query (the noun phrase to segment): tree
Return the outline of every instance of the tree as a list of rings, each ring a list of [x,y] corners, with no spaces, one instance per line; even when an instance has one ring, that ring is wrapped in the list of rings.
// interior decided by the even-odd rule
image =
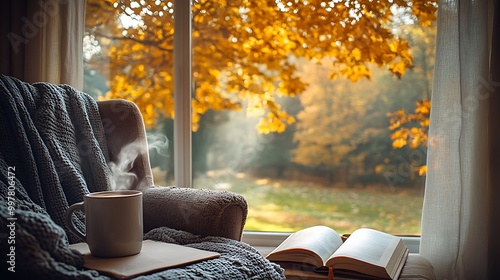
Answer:
[[[421,147],[427,148],[429,120],[431,107],[430,96],[431,98],[431,85],[433,70],[435,51],[435,47],[436,27],[428,28],[422,28],[418,26],[410,25],[403,29],[406,34],[407,40],[414,43],[415,47],[413,52],[418,53],[414,56],[418,58],[418,66],[414,71],[414,75],[418,82],[412,83],[416,85],[422,93],[421,100],[417,101],[413,113],[407,113],[403,108],[387,114],[390,118],[390,123],[389,130],[393,131],[390,136],[393,148],[398,149],[405,147],[415,150]],[[424,164],[415,168],[418,174],[422,176],[426,174],[426,165]]]
[[[261,136],[263,144],[260,149],[256,149],[255,158],[251,163],[255,173],[262,177],[271,177],[283,179],[286,175],[286,171],[294,168],[297,166],[292,161],[292,151],[296,146],[296,142],[293,141],[293,135],[295,134],[297,121],[294,124],[288,125],[286,130],[282,133],[273,133]],[[300,101],[298,98],[286,97],[282,97],[277,99],[279,103],[289,114],[295,118],[299,111],[303,109]]]
[[[430,97],[434,51],[435,25],[428,28],[422,28],[410,21],[397,23],[394,30],[413,45],[410,51],[415,61],[413,66],[401,79],[397,79],[382,68],[371,66],[372,77],[371,81],[348,82],[344,79],[328,80],[325,75],[318,71],[319,66],[307,65],[313,69],[305,70],[303,79],[311,85],[300,97],[304,110],[298,115],[296,139],[298,144],[295,154],[295,161],[305,166],[316,168],[320,166],[330,174],[340,174],[336,170],[342,169],[345,180],[351,184],[360,183],[377,183],[385,180],[391,185],[411,185],[414,181],[413,170],[424,172],[428,120],[430,104],[427,100],[417,102],[417,110],[411,114],[417,100]],[[388,123],[392,124],[387,130]],[[408,149],[399,149],[406,146]],[[418,151],[410,151],[418,148]]]
[[[398,149],[407,146],[411,149],[416,149],[420,146],[427,147],[428,139],[428,132],[431,103],[429,100],[421,100],[416,103],[416,108],[414,113],[406,113],[403,109],[387,114],[391,117],[389,129],[395,131],[389,136],[393,142],[393,148]],[[422,176],[426,174],[426,165],[423,165],[418,168],[418,174]]]
[[[429,25],[435,18],[437,0],[415,1],[408,0],[380,1],[363,0],[355,1],[335,1],[313,0],[308,1],[246,0],[224,1],[194,0],[192,6],[193,28],[193,79],[196,86],[193,95],[193,129],[196,130],[200,116],[209,110],[237,110],[243,108],[259,111],[262,117],[257,127],[261,133],[281,132],[295,120],[276,101],[277,96],[295,96],[302,93],[308,85],[297,76],[292,57],[301,57],[312,60],[329,57],[333,67],[329,77],[343,76],[353,81],[371,76],[368,64],[387,65],[390,72],[399,77],[413,65],[408,43],[391,32],[389,24],[394,18],[394,8],[398,7],[417,18],[422,25]],[[95,70],[110,77],[110,90],[105,98],[124,98],[134,101],[141,109],[148,127],[154,126],[158,119],[173,117],[173,1],[141,0],[88,0],[86,23],[88,43],[100,49],[87,62]]]
[[[347,155],[356,149],[358,140],[373,136],[373,129],[367,129],[363,131],[364,135],[359,134],[367,119],[366,112],[371,109],[372,105],[381,93],[380,89],[374,89],[371,81],[361,81],[355,84],[350,82],[347,78],[339,78],[333,81],[324,74],[329,70],[324,66],[305,62],[303,72],[304,78],[310,85],[306,91],[300,96],[301,103],[304,108],[297,116],[298,120],[294,140],[298,143],[294,153],[293,161],[302,165],[315,168],[321,168],[328,173],[331,182],[333,178],[333,171],[342,166],[348,169],[355,158],[347,159]]]

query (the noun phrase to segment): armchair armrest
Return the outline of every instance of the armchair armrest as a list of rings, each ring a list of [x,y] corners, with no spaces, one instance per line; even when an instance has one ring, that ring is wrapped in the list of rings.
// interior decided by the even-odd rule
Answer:
[[[236,240],[240,240],[245,223],[248,209],[247,203],[243,196],[231,192],[201,189],[170,187],[152,187],[143,190],[143,201],[144,231],[146,232],[152,229],[163,226],[175,229],[187,231],[191,233],[203,236],[218,236],[230,238]]]

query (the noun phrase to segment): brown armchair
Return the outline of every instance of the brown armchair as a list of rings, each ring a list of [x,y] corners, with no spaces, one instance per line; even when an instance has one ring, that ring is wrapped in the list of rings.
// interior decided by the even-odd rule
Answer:
[[[147,232],[152,229],[164,226],[175,229],[187,231],[194,234],[205,236],[220,236],[240,240],[247,214],[247,203],[243,196],[231,192],[200,189],[169,187],[160,187],[154,186],[154,181],[150,165],[149,156],[146,148],[144,153],[140,154],[136,159],[131,170],[137,177],[132,188],[142,190],[144,194],[143,208],[144,216],[144,231]],[[139,145],[148,145],[142,116],[137,106],[131,102],[119,99],[103,101],[98,101],[99,110],[105,131],[110,161],[116,161],[120,150],[127,144],[138,141]]]

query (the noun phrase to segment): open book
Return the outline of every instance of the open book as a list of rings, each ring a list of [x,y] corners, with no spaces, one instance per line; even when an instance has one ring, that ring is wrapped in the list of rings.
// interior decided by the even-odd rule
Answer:
[[[409,251],[401,238],[393,235],[367,228],[362,228],[355,231],[343,242],[341,235],[331,228],[324,226],[314,226],[293,233],[274,250],[267,255],[268,259],[278,263],[282,262],[308,265],[313,267],[315,272],[324,272],[333,269],[333,278],[342,279],[356,278],[371,279],[397,279],[405,263]]]

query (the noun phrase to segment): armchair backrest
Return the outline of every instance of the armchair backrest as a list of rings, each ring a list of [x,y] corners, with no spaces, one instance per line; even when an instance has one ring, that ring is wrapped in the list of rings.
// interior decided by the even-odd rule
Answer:
[[[143,152],[138,154],[130,171],[137,175],[137,179],[133,182],[132,189],[138,189],[142,187],[149,187],[154,185],[153,175],[151,170],[146,132],[142,115],[139,109],[135,103],[121,99],[97,101],[105,132],[107,142],[110,161],[117,162],[120,151],[128,144],[135,142],[139,146],[143,147]]]

